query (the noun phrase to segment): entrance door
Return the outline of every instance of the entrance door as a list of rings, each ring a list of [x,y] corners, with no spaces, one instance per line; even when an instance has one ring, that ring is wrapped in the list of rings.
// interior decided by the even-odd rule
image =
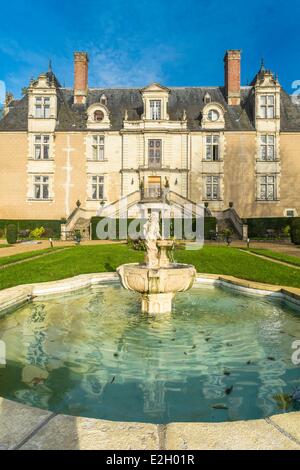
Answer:
[[[161,177],[159,176],[149,176],[148,179],[148,187],[149,197],[154,198],[159,198],[161,195]]]

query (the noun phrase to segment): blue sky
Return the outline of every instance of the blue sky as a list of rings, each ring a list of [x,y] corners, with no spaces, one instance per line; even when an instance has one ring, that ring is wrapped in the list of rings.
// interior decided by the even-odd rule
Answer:
[[[250,2],[215,0],[210,1],[196,0],[122,0],[60,0],[52,0],[48,2],[15,0],[11,2],[1,1],[0,57],[0,80],[18,97],[23,86],[27,86],[30,79],[47,70],[49,59],[52,59],[53,68],[62,84],[73,86],[73,50],[87,50],[90,56],[90,86],[144,86],[154,80],[168,86],[215,86],[223,84],[223,56],[226,49],[242,49],[242,83],[247,84],[259,68],[261,57],[265,57],[265,65],[279,75],[280,82],[287,91],[292,92],[291,86],[293,81],[300,80],[300,65],[299,30],[300,4],[296,1],[254,0]]]

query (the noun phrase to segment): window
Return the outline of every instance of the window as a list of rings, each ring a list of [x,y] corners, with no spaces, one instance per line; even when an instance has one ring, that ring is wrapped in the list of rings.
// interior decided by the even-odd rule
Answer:
[[[260,152],[260,159],[264,161],[274,161],[275,159],[275,136],[271,135],[262,135],[261,137]]]
[[[92,148],[92,156],[93,160],[102,161],[104,160],[104,136],[98,136],[97,135],[92,137],[92,143],[93,141]]]
[[[274,95],[262,95],[264,96],[260,96],[260,117],[263,118],[268,119],[266,118],[271,119],[275,117],[275,99]]]
[[[96,110],[94,113],[94,121],[97,122],[101,122],[104,118],[104,113],[100,110]]]
[[[217,200],[219,199],[220,191],[219,184],[220,178],[217,176],[207,176],[206,179],[206,199],[211,200]]]
[[[219,136],[217,135],[207,135],[206,138],[206,152],[205,159],[209,161],[218,161],[219,159]]]
[[[35,137],[34,150],[34,158],[37,160],[45,160],[49,159],[50,141],[50,136],[48,135],[36,135]]]
[[[161,118],[161,101],[159,100],[150,100],[150,119],[156,120],[160,120]]]
[[[161,166],[162,146],[162,141],[160,140],[155,139],[150,139],[148,145],[149,145],[148,150],[148,166],[151,167],[159,167]]]
[[[212,110],[209,110],[208,115],[208,119],[213,122],[217,121],[219,119],[220,115],[218,111],[214,109],[210,109]]]
[[[40,175],[38,176],[34,176],[34,198],[44,200],[49,198],[49,177]]]
[[[211,102],[211,97],[209,93],[207,91],[206,93],[203,100],[205,104],[207,104]]]
[[[104,197],[104,176],[92,176],[92,199],[95,200],[102,200]]]
[[[107,97],[103,94],[100,99],[100,103],[105,106],[107,105]]]
[[[295,210],[293,209],[287,209],[286,212],[286,217],[291,217],[291,218],[295,217]]]
[[[270,175],[260,176],[260,180],[259,199],[262,200],[275,200],[276,196],[276,178],[274,175],[268,176]]]
[[[35,102],[35,117],[38,118],[50,118],[50,98],[48,97],[36,97]]]

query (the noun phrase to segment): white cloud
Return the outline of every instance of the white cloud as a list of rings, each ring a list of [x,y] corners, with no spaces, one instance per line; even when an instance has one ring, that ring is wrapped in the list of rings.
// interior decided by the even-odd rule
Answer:
[[[161,46],[154,49],[145,49],[134,54],[132,51],[126,53],[126,48],[119,50],[110,49],[102,50],[96,47],[91,48],[89,52],[90,58],[90,85],[98,87],[133,87],[144,86],[149,83],[154,82],[165,82],[164,65],[174,60],[177,54],[172,49]]]

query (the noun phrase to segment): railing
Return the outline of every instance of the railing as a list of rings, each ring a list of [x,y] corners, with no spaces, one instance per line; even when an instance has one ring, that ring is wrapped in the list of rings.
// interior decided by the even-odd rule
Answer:
[[[248,236],[247,235],[247,227],[237,213],[234,208],[229,208],[223,212],[224,216],[224,218],[228,218],[231,222],[241,239],[243,239]]]
[[[163,192],[162,188],[145,188],[141,189],[141,200],[157,200],[161,201],[163,198]]]

